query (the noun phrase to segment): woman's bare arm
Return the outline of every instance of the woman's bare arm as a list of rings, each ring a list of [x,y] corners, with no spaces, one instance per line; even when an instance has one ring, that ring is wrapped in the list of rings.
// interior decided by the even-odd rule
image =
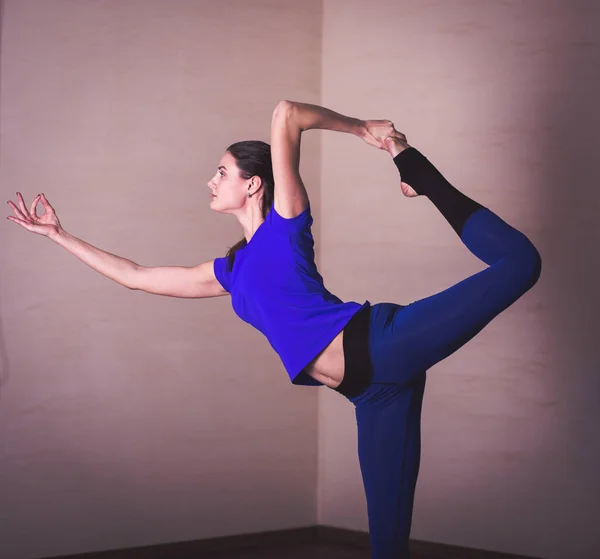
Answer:
[[[312,104],[288,101],[282,101],[280,104],[280,110],[287,110],[292,112],[292,120],[298,127],[302,131],[313,129],[322,129],[354,134],[362,139],[367,133],[366,122],[356,118],[346,116],[323,107]]]
[[[56,231],[50,232],[47,236],[52,240],[86,264],[98,272],[124,286],[129,288],[133,288],[134,275],[137,265],[135,262],[100,249],[72,235],[61,228]]]
[[[299,171],[301,133],[311,129],[323,129],[354,134],[370,145],[387,150],[384,139],[397,134],[391,121],[387,120],[363,120],[343,115],[326,108],[315,105],[290,101],[280,101],[273,112],[271,127],[271,152],[275,184],[274,203],[276,211],[285,218],[292,218],[303,212],[309,204],[308,196]]]
[[[319,128],[351,133],[363,137],[365,132],[364,123],[360,120],[344,116],[325,108],[314,105],[289,101],[280,101],[274,110],[271,125],[271,153],[275,187],[274,194],[274,204],[276,212],[286,218],[293,218],[302,213],[307,207],[309,203],[309,198],[299,171],[301,136],[302,131],[314,128]]]
[[[138,266],[134,278],[134,289],[138,289],[149,293],[174,297],[195,298],[207,298],[227,295],[229,294],[218,281],[214,273],[214,259],[192,267],[178,267],[174,266],[162,267],[148,267]]]
[[[132,290],[140,290],[155,294],[176,297],[197,298],[214,297],[224,295],[228,293],[221,285],[214,275],[213,260],[191,267],[166,266],[162,267],[150,267],[142,266],[128,259],[110,253],[100,249],[68,233],[62,229],[48,236],[53,240],[86,264],[103,275]]]
[[[100,249],[70,234],[63,229],[54,209],[42,193],[36,196],[28,209],[20,192],[17,192],[18,204],[8,201],[15,214],[7,218],[31,232],[48,237],[64,248],[90,267],[107,277],[128,288],[166,296],[199,298],[220,296],[228,293],[220,284],[214,274],[214,260],[192,267],[149,267],[141,266],[130,260]],[[45,211],[42,215],[37,215],[37,205],[41,202]]]

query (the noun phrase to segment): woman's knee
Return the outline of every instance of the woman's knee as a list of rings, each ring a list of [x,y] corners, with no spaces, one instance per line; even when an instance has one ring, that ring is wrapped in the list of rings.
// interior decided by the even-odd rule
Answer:
[[[541,274],[542,262],[540,253],[532,243],[528,241],[527,245],[523,252],[521,265],[526,289],[529,289],[535,285],[539,279]]]

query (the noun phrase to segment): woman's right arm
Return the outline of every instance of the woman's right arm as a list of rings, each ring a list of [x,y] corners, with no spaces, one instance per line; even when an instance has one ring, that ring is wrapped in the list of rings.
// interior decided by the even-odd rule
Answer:
[[[214,274],[214,259],[192,267],[179,267],[175,266],[157,267],[150,267],[136,266],[132,288],[142,290],[154,294],[176,297],[193,298],[207,298],[227,295],[230,293],[224,289]]]
[[[218,281],[214,273],[214,260],[208,261],[193,267],[168,266],[162,267],[150,267],[142,266],[128,259],[110,253],[93,246],[61,229],[54,233],[50,234],[49,237],[90,267],[107,277],[132,290],[141,290],[153,294],[176,297],[191,298],[203,298],[220,296],[229,294]]]
[[[149,267],[141,266],[132,261],[100,249],[70,234],[63,229],[52,207],[43,195],[36,197],[28,211],[19,192],[19,207],[9,201],[16,215],[8,218],[31,231],[46,236],[54,241],[89,266],[105,276],[130,289],[166,296],[195,298],[214,297],[229,294],[218,281],[214,273],[214,261],[209,261],[193,267]],[[40,200],[47,212],[43,215],[38,217],[34,207]]]

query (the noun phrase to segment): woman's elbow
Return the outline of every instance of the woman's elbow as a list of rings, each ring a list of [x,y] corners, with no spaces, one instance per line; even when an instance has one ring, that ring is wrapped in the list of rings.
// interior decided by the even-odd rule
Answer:
[[[273,112],[273,118],[284,116],[289,116],[292,111],[294,106],[294,102],[287,100],[281,100],[276,106]]]

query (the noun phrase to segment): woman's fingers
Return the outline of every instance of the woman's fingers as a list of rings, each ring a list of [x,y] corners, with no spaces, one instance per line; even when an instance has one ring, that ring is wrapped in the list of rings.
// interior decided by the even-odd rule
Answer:
[[[380,120],[375,122],[374,131],[377,138],[381,141],[390,135],[395,131],[394,126],[392,122],[388,120]]]
[[[17,217],[21,219],[21,220],[25,220],[26,218],[24,214],[21,211],[12,201],[8,201],[8,203],[11,207],[15,213]]]
[[[9,216],[6,218],[12,221],[21,225],[23,225],[25,222],[22,220],[14,216]]]
[[[49,236],[53,230],[56,230],[56,224],[50,224],[40,223],[36,220],[34,220],[30,217],[26,219],[22,219],[19,217],[11,216],[7,216],[7,220],[8,219],[18,224],[29,231],[40,235]]]
[[[18,218],[25,221],[37,219],[36,207],[39,201],[45,202],[45,206],[49,208],[49,205],[43,194],[40,194],[34,198],[29,209],[27,211],[22,195],[19,193],[17,193],[18,200],[19,202],[19,206],[15,205],[11,200],[7,202],[11,207]]]
[[[49,214],[55,214],[54,209],[45,197],[45,196],[42,192],[40,199],[45,210],[46,215]]]
[[[30,231],[32,231],[34,226],[28,222],[22,219],[12,216],[8,216],[7,220],[8,219],[16,223],[17,223],[26,229]]]
[[[25,205],[23,198],[20,192],[17,192],[17,195],[19,203],[20,208],[22,212],[25,216],[29,216],[29,213],[26,208]]]
[[[362,137],[367,143],[380,149],[388,151],[387,143],[390,139],[395,141],[399,141],[403,143],[407,142],[406,137],[404,134],[396,130],[394,124],[391,120],[365,120],[366,128],[366,134]]]
[[[41,199],[43,204],[46,209],[51,211],[54,212],[54,208],[52,206],[46,198],[44,194],[42,192],[42,197]]]
[[[33,201],[30,207],[29,213],[31,217],[35,218],[37,217],[36,208],[40,198],[39,194]]]

